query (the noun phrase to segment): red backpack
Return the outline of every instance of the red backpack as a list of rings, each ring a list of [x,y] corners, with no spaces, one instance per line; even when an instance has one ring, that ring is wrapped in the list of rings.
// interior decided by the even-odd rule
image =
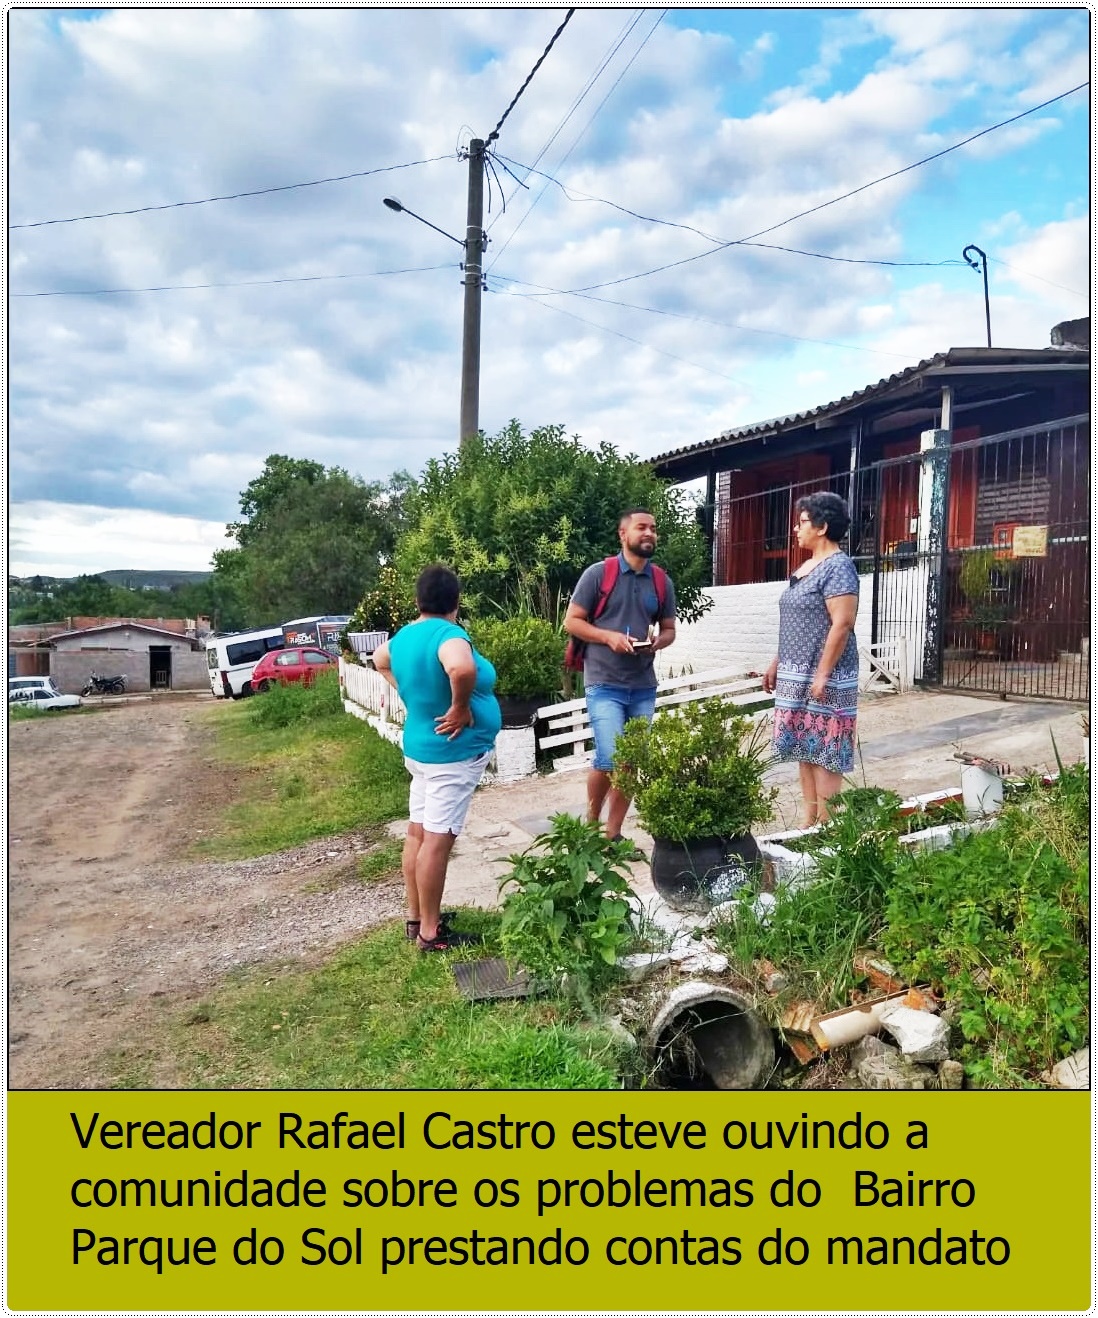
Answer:
[[[604,559],[598,598],[588,621],[594,622],[604,610],[618,578],[620,569],[620,555],[614,555]],[[566,671],[582,673],[587,643],[569,635],[564,654],[564,667]],[[658,605],[657,617],[661,617],[666,598],[666,586],[667,578],[665,570],[653,563],[652,567],[653,579]]]

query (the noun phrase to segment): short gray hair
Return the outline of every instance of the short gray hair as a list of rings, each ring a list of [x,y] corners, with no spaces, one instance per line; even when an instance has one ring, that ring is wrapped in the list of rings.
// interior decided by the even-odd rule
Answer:
[[[813,526],[819,529],[826,527],[828,539],[836,543],[841,542],[847,534],[851,520],[848,505],[842,497],[830,491],[818,491],[801,497],[796,501],[795,510],[797,514],[806,513],[809,517]]]

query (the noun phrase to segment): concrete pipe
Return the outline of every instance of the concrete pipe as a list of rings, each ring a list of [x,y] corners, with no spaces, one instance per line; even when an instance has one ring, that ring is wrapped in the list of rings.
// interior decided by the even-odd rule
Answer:
[[[692,980],[675,988],[664,1000],[648,1033],[648,1044],[657,1074],[667,1087],[688,1088],[714,1087],[721,1090],[762,1089],[773,1072],[775,1061],[774,1034],[744,995],[724,986]]]

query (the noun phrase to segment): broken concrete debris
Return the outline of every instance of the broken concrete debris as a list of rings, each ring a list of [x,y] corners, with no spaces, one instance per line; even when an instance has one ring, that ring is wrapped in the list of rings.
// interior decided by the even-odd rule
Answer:
[[[902,979],[892,965],[883,958],[871,953],[862,953],[855,956],[853,963],[855,972],[868,980],[874,989],[881,993],[888,994],[894,993],[906,987],[906,981]]]
[[[881,1025],[895,1039],[903,1056],[912,1062],[919,1063],[941,1062],[948,1058],[948,1046],[949,1030],[946,1023],[926,1010],[918,1010],[906,1005],[903,1001],[885,1003],[880,1012]]]
[[[1088,1045],[1057,1063],[1048,1074],[1047,1082],[1056,1088],[1067,1089],[1087,1089],[1089,1085],[1090,1066]]]

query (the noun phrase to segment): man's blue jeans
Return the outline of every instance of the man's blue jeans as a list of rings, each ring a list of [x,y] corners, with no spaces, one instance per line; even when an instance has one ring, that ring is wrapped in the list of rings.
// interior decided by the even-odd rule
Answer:
[[[628,720],[639,717],[651,721],[655,711],[656,688],[633,688],[608,684],[595,684],[586,689],[587,707],[595,742],[594,768],[608,773],[614,768],[613,755],[617,740]]]

